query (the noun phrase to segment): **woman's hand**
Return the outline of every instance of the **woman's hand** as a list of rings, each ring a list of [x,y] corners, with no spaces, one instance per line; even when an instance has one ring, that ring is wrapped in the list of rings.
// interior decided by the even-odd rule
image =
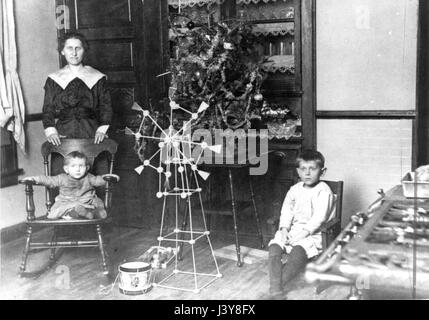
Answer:
[[[21,180],[24,181],[29,181],[36,182],[35,178],[31,176],[30,177],[26,177],[23,179]]]
[[[58,134],[54,134],[56,133],[49,135],[47,138],[48,142],[49,142],[54,145],[57,146],[61,145],[61,140],[59,139],[64,137],[66,136],[61,136]]]
[[[102,142],[103,142],[104,139],[108,137],[107,134],[103,133],[104,132],[97,131],[95,134],[94,144],[98,144]]]

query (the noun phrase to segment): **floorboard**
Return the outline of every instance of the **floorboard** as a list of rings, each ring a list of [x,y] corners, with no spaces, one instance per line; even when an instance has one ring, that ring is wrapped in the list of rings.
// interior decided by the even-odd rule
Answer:
[[[101,273],[101,258],[97,248],[73,248],[65,249],[56,264],[37,279],[21,278],[17,274],[25,239],[21,238],[3,245],[1,251],[0,299],[65,300],[259,300],[268,298],[268,277],[267,260],[263,259],[258,263],[244,265],[240,268],[236,266],[236,261],[223,258],[217,258],[218,267],[222,277],[218,279],[198,293],[162,288],[154,288],[147,293],[135,296],[125,295],[119,292],[118,283],[112,284],[113,279],[109,280]],[[109,252],[116,276],[118,266],[125,261],[133,261],[141,255],[152,246],[157,245],[157,231],[114,227],[107,236],[109,243]],[[290,284],[285,298],[295,300],[335,300],[346,299],[350,289],[342,286],[332,286],[317,295],[315,291],[315,285],[307,284],[301,276]],[[206,239],[200,239],[195,247],[195,253],[198,272],[216,274],[216,270]],[[44,250],[30,255],[28,262],[28,270],[36,269],[48,260],[49,250]],[[210,235],[214,250],[234,243],[234,238],[227,234],[221,232]],[[182,288],[194,288],[194,280],[191,276],[173,278],[173,285]],[[180,270],[190,270],[192,266],[191,249],[185,247],[183,259],[179,265]],[[242,237],[242,245],[257,248],[258,239],[249,237]],[[156,271],[156,277],[162,277],[172,270],[171,266],[165,270]],[[49,236],[48,229],[38,232],[37,237]]]

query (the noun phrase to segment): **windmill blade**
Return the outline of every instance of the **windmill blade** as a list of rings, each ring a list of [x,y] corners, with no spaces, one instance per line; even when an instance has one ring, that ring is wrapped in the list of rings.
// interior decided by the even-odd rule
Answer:
[[[202,179],[207,180],[207,178],[211,175],[209,174],[211,173],[207,172],[201,170],[197,170],[198,174],[200,175]]]
[[[143,110],[141,106],[136,102],[134,102],[131,109],[134,110],[141,112],[143,112]]]
[[[144,166],[142,165],[140,166],[135,168],[134,170],[140,175],[142,172],[144,168]]]
[[[212,146],[208,146],[207,148],[212,151],[216,153],[220,153],[222,148],[222,145],[216,145]]]
[[[167,71],[163,73],[157,75],[156,77],[161,77],[167,75],[171,73],[171,71]]]
[[[203,101],[200,105],[198,110],[197,113],[200,113],[207,109],[209,107],[209,103],[208,105],[207,103]]]
[[[128,135],[134,135],[135,134],[132,130],[127,127],[125,129],[125,134]]]

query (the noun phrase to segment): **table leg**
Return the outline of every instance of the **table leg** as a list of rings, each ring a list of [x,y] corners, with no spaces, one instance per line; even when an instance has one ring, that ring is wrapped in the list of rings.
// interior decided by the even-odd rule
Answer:
[[[212,189],[212,184],[211,180],[209,180],[208,185],[208,201],[210,206],[214,205],[213,204]],[[211,229],[212,215],[206,213],[206,218],[205,216],[207,223],[207,230],[210,231],[211,231]]]
[[[184,218],[182,222],[182,226],[181,230],[184,231],[186,231],[187,225],[188,215],[188,211],[189,209],[187,204],[185,210]],[[184,243],[185,242],[181,241],[180,242],[178,250],[178,254],[177,256],[179,261],[181,261],[183,259],[183,255],[182,257]],[[184,238],[184,233],[182,232],[179,237],[180,240],[183,240]],[[181,204],[180,205],[181,207]]]
[[[256,205],[254,191],[252,181],[250,174],[249,175],[249,184],[251,196],[256,222],[258,235],[260,239],[261,243],[261,248],[264,248],[264,244],[260,221],[259,216]]]
[[[243,266],[242,265],[239,240],[238,233],[237,219],[236,212],[236,204],[234,194],[233,182],[231,169],[229,167],[228,171],[230,186],[231,198],[234,227],[236,245],[237,259],[237,266],[239,267]]]

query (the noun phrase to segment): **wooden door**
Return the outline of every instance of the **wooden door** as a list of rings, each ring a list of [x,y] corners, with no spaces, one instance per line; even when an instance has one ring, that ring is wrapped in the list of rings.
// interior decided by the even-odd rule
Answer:
[[[149,227],[152,221],[148,203],[153,201],[152,176],[149,172],[139,176],[133,169],[141,164],[134,150],[134,137],[125,135],[124,127],[134,128],[138,126],[141,118],[139,113],[131,109],[134,102],[145,108],[149,108],[149,103],[155,108],[160,107],[159,101],[165,96],[166,86],[165,78],[156,76],[164,72],[168,63],[168,54],[165,50],[167,38],[167,0],[56,0],[57,22],[59,26],[58,37],[71,30],[76,30],[87,37],[90,47],[85,63],[99,70],[107,75],[114,114],[109,134],[119,145],[115,168],[115,172],[121,176],[121,181],[114,191],[113,216],[119,224],[140,227]],[[65,65],[63,58],[60,54],[60,64]]]

